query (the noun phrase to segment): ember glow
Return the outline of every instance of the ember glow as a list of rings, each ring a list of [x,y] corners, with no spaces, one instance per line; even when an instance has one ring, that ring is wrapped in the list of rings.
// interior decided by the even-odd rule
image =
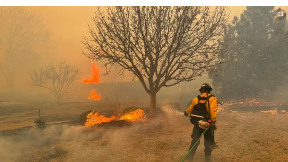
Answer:
[[[278,114],[283,114],[287,112],[285,110],[279,111],[278,111],[276,107],[274,110],[262,111],[260,112],[265,113]]]
[[[100,81],[99,76],[100,72],[100,68],[94,65],[92,61],[91,66],[92,72],[91,70],[92,78],[90,79],[85,79],[81,82],[86,83],[99,83]]]
[[[101,95],[99,93],[99,96],[96,92],[92,91],[89,97],[87,98],[95,100],[100,100],[101,99]]]
[[[110,117],[106,117],[102,115],[101,116],[98,112],[94,113],[94,111],[88,114],[87,116],[87,120],[85,124],[85,127],[90,127],[101,123],[113,121],[125,120],[133,122],[136,121],[145,121],[143,120],[147,117],[146,116],[143,110],[139,109],[136,110],[128,113],[126,113],[123,115],[118,115],[121,117],[117,118],[114,115]]]
[[[236,105],[240,106],[239,109],[241,112],[241,107],[245,107],[247,106],[251,107],[252,112],[253,111],[253,107],[255,106],[259,108],[259,106],[265,108],[273,106],[274,107],[275,105],[275,109],[262,111],[261,109],[260,112],[262,113],[279,114],[284,114],[288,113],[284,110],[279,110],[278,111],[279,105],[281,109],[281,106],[284,106],[278,103],[265,101],[264,100],[260,101],[256,101],[256,99],[251,99],[253,100],[247,100],[244,102],[232,102],[234,101],[227,103],[229,102],[224,103],[220,111],[227,112],[227,110],[230,112],[236,112],[238,111],[233,111],[231,110],[229,111],[230,106],[231,106],[231,108]],[[257,111],[259,111],[258,109]],[[218,111],[219,113],[219,110]]]
[[[225,103],[226,106],[233,105],[250,105],[255,104],[256,105],[260,104],[260,102],[259,101],[255,101],[257,100],[255,99],[251,100],[247,100],[244,102],[235,102]],[[267,102],[261,102],[262,105],[263,104],[267,104]]]
[[[279,112],[276,110],[269,110],[267,111],[261,111],[262,113],[266,113],[277,114]]]
[[[244,102],[232,102],[234,101],[227,103],[229,102],[224,103],[223,106],[224,109],[229,109],[229,106],[237,105],[250,106],[274,106],[276,107],[282,104],[273,103],[275,102],[260,101],[256,101],[256,99],[252,99],[254,100],[247,100]]]
[[[87,127],[88,127],[98,124],[106,122],[109,122],[117,118],[114,116],[109,117],[111,118],[107,117],[106,117],[102,115],[101,115],[97,112],[93,112],[95,111],[92,112],[87,115],[87,119],[85,125]]]

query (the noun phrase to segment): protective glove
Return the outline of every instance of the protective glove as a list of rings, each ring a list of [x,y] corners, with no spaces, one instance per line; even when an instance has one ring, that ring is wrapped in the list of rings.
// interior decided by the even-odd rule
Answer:
[[[211,127],[215,129],[213,130],[217,130],[216,121],[212,121],[210,124]]]
[[[216,123],[216,121],[211,121],[210,124],[211,127],[214,127]]]
[[[187,112],[185,110],[184,115],[187,116],[188,116]]]

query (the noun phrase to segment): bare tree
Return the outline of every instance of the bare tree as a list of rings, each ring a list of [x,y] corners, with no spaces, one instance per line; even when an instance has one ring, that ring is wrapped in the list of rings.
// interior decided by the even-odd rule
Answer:
[[[72,82],[80,77],[81,71],[76,67],[72,65],[70,65],[64,61],[54,64],[50,64],[44,67],[34,71],[31,74],[31,80],[30,85],[32,86],[36,86],[46,88],[48,89],[57,95],[58,102],[59,101],[60,101]]]
[[[121,67],[121,72],[128,70],[131,74],[141,82],[145,90],[150,96],[150,109],[152,115],[156,115],[156,93],[163,87],[167,87],[172,86],[184,81],[192,81],[195,77],[216,66],[220,48],[219,41],[223,36],[223,26],[227,20],[227,13],[225,7],[108,7],[104,14],[100,8],[95,12],[95,17],[92,18],[93,24],[89,26],[90,35],[87,37],[84,36],[82,41],[85,47],[84,53],[87,57],[105,61],[106,73],[110,72],[111,68],[115,65]]]
[[[33,68],[32,64],[36,66],[37,61],[34,59],[39,59],[38,54],[47,51],[49,44],[49,30],[45,29],[44,25],[40,16],[34,12],[29,11],[22,7],[0,7],[0,74],[4,79],[7,88],[13,88],[14,84],[15,76],[19,75],[19,70],[23,69],[23,67],[28,67]],[[28,60],[30,62],[27,64]]]

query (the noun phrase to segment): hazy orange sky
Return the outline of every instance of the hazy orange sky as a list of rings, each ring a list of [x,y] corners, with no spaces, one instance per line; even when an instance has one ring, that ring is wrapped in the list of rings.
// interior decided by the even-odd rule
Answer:
[[[41,15],[45,24],[52,34],[52,40],[55,47],[54,49],[54,53],[48,56],[43,57],[48,61],[57,61],[63,59],[65,59],[70,62],[73,63],[81,64],[81,66],[87,64],[84,69],[85,75],[86,76],[90,75],[90,60],[82,54],[81,49],[83,46],[81,42],[81,35],[86,34],[87,36],[88,23],[92,23],[91,18],[94,14],[96,7],[92,6],[82,7],[61,7],[51,6],[53,7],[45,6],[40,7],[27,7],[27,8],[35,11]],[[114,70],[112,74],[108,76],[100,76],[101,82],[119,81],[117,82],[126,81],[130,81],[131,77],[127,74],[123,76],[118,75],[116,80],[114,75],[118,72]],[[246,7],[244,6],[238,6],[234,7],[230,7],[231,12],[230,15],[230,20],[235,16],[240,16],[240,15]],[[285,6],[284,9],[288,10]],[[100,64],[97,65],[100,66]],[[101,73],[101,67],[100,70]]]

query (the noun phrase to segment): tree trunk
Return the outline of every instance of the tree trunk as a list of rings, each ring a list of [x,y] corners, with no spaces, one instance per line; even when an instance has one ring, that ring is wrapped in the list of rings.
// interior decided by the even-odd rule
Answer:
[[[62,98],[63,97],[59,94],[57,94],[57,101],[60,102],[61,102]]]
[[[156,108],[156,93],[151,93],[150,96],[150,112],[152,117],[155,117],[157,115]]]

